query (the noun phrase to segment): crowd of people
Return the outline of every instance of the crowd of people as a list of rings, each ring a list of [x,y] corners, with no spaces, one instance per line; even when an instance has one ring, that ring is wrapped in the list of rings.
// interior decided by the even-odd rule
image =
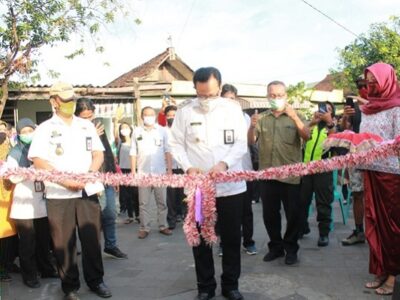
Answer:
[[[0,159],[11,168],[19,167],[82,173],[93,172],[144,174],[210,174],[214,176],[226,171],[259,170],[301,162],[308,162],[345,154],[347,149],[324,149],[323,144],[330,134],[346,130],[375,133],[387,141],[400,135],[400,89],[394,68],[389,64],[377,63],[366,68],[363,78],[357,81],[359,92],[345,107],[340,120],[336,113],[336,106],[330,102],[322,103],[309,121],[289,104],[285,84],[281,81],[271,81],[266,88],[270,109],[263,111],[254,110],[251,116],[243,112],[237,99],[237,88],[228,84],[223,85],[219,70],[212,67],[197,69],[193,81],[197,96],[178,105],[172,97],[165,96],[160,113],[150,106],[141,110],[142,125],[133,126],[119,115],[114,120],[114,152],[100,119],[96,118],[94,102],[86,98],[77,98],[71,85],[60,81],[50,88],[50,103],[54,112],[52,117],[38,126],[26,118],[19,120],[14,128],[5,122],[0,124]],[[115,186],[105,185],[99,182],[86,184],[74,178],[59,182],[30,181],[20,176],[0,180],[0,281],[12,281],[9,272],[19,271],[25,285],[31,288],[40,288],[40,278],[59,278],[66,299],[77,299],[80,286],[76,240],[78,235],[81,245],[82,268],[85,282],[94,293],[103,298],[111,297],[112,293],[103,280],[104,273],[100,233],[102,228],[104,239],[103,253],[118,259],[128,259],[127,255],[118,248],[116,230],[117,206],[120,214],[128,214],[124,224],[139,222],[138,239],[146,239],[151,232],[152,214],[156,214],[159,235],[171,236],[178,223],[184,219],[187,211],[184,188]],[[282,257],[288,266],[298,263],[299,239],[310,233],[308,218],[311,202],[315,195],[319,236],[316,242],[319,247],[328,247],[331,228],[334,181],[333,172],[255,182],[217,183],[216,188],[217,233],[220,241],[218,255],[222,257],[221,291],[224,297],[231,300],[244,299],[238,288],[241,268],[241,245],[249,256],[259,253],[253,238],[253,219],[252,204],[261,198],[263,220],[269,239],[268,250],[263,259],[266,263]],[[349,189],[352,194],[355,229],[341,244],[348,246],[368,241],[370,252],[370,271],[375,277],[364,285],[380,295],[390,295],[393,291],[395,276],[400,274],[400,170],[398,157],[389,157],[364,166],[348,169]],[[214,299],[217,286],[212,249],[201,236],[200,245],[193,247],[198,293],[196,300]],[[286,215],[286,229],[282,237],[281,204]],[[152,212],[151,199],[156,199],[156,212]],[[119,205],[115,202],[119,193]],[[14,262],[18,256],[19,266]]]

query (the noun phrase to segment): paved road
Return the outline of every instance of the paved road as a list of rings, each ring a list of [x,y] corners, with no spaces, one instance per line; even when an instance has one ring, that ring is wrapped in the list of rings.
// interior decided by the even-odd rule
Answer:
[[[341,247],[340,240],[350,233],[353,220],[349,220],[349,225],[342,225],[340,211],[335,206],[335,229],[331,236],[331,244],[325,248],[318,248],[316,244],[318,235],[314,214],[311,219],[311,234],[301,240],[300,263],[294,266],[286,266],[282,259],[268,263],[262,261],[268,239],[261,217],[261,204],[253,204],[255,218],[255,239],[260,253],[254,256],[242,253],[242,274],[240,282],[240,289],[247,300],[291,299],[295,300],[306,299],[381,299],[372,292],[363,288],[363,283],[370,278],[368,274],[368,248],[366,244],[349,247]],[[151,300],[155,299],[170,300],[186,300],[193,299],[197,293],[193,259],[191,250],[184,239],[182,228],[176,228],[173,236],[167,237],[159,234],[155,227],[147,239],[139,240],[136,236],[138,228],[137,224],[124,225],[120,219],[118,226],[119,247],[129,255],[129,260],[115,260],[109,257],[104,256],[105,282],[112,290],[114,299]],[[20,300],[33,299],[49,300],[62,298],[59,281],[50,279],[42,280],[42,288],[32,290],[23,285],[19,274],[13,274],[13,281],[9,284],[2,284],[0,300],[16,299]],[[89,291],[83,282],[79,293],[81,299],[101,299]],[[221,269],[220,257],[214,255],[218,283]],[[224,300],[218,287],[216,300]]]

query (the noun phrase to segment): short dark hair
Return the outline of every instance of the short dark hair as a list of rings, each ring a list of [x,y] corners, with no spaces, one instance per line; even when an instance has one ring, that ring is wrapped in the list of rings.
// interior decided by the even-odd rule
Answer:
[[[170,105],[166,107],[164,111],[165,116],[169,111],[177,111],[177,106],[171,105]]]
[[[199,69],[194,73],[193,80],[194,85],[196,85],[197,82],[202,82],[202,83],[206,82],[212,77],[213,77],[217,80],[219,85],[221,85],[222,79],[221,73],[220,72],[217,68],[213,67],[204,67]]]
[[[79,98],[76,103],[75,114],[77,116],[79,116],[82,112],[86,110],[95,111],[95,106],[92,100],[87,98]]]
[[[155,113],[155,109],[153,107],[149,106],[146,106],[142,108],[141,112],[141,116],[143,116],[144,111],[148,109],[150,109],[154,111]]]
[[[236,87],[230,84],[224,84],[222,87],[221,96],[222,96],[228,92],[232,92],[236,97],[238,92]]]
[[[284,87],[286,91],[286,86],[284,82],[283,81],[275,80],[273,81],[269,83],[268,82],[267,89],[268,91],[269,89],[272,85],[280,85]]]

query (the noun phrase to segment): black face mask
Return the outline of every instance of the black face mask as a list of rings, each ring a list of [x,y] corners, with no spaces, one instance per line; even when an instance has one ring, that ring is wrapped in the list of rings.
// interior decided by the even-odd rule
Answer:
[[[167,121],[168,127],[171,127],[173,123],[174,119],[175,118],[168,118]]]

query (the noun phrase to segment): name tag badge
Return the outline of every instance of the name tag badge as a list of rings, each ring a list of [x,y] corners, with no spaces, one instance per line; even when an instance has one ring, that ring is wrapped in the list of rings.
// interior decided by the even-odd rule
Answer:
[[[162,143],[161,140],[162,139],[155,139],[155,145],[160,147]]]
[[[34,181],[34,184],[35,192],[44,192],[44,185],[42,181]]]
[[[224,130],[224,144],[234,144],[234,130],[230,129],[232,130]]]
[[[92,151],[92,137],[86,137],[86,151]]]

